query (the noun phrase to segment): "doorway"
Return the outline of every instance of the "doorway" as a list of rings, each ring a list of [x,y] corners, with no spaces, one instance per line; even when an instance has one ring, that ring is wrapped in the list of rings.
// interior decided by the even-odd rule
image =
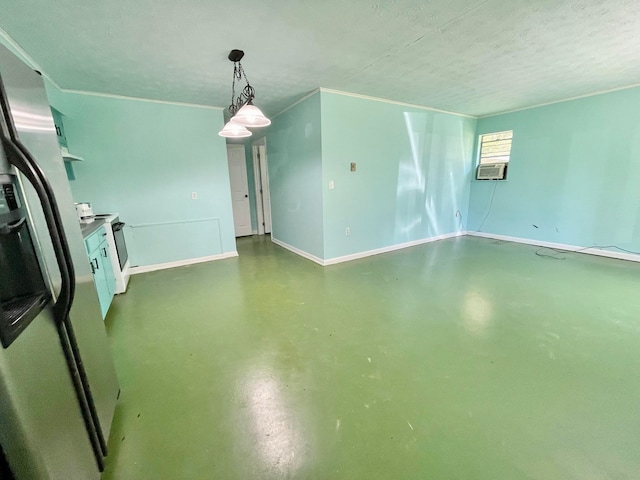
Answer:
[[[266,138],[262,137],[252,143],[252,152],[254,172],[257,223],[259,235],[267,234],[271,233],[272,228],[269,184],[268,167],[266,148]]]
[[[249,193],[248,187],[247,169],[244,144],[231,144],[227,146],[227,151],[231,192],[235,235],[237,237],[248,236],[252,234]]]

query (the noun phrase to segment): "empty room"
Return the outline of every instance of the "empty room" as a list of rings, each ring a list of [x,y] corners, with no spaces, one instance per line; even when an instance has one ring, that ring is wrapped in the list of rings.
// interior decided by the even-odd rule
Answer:
[[[0,2],[0,478],[13,480],[242,479],[478,479],[595,480],[640,478],[640,295],[640,3],[626,0],[521,1],[265,2],[22,0]]]

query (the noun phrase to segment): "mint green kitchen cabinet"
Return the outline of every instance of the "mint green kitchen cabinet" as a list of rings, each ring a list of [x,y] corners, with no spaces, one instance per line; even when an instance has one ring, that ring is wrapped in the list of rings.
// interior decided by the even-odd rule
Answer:
[[[106,238],[107,234],[104,224],[94,232],[85,238],[85,244],[94,279],[94,283],[97,291],[103,319],[104,319],[112,301],[115,290],[115,278],[110,257],[109,248]]]
[[[64,162],[65,169],[68,180],[72,181],[77,179],[74,171],[73,162],[83,160],[81,157],[71,154],[68,149],[68,144],[65,132],[63,119],[64,115],[51,106],[51,110],[53,118],[58,141],[61,148],[61,152]]]
[[[54,122],[59,144],[63,147],[68,147],[63,122],[63,115],[59,111],[52,107],[51,110]]]

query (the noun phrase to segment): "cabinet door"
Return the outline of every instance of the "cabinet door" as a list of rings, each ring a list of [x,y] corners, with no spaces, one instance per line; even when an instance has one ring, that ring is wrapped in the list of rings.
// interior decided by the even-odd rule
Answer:
[[[60,145],[67,148],[67,142],[63,124],[63,116],[60,112],[53,108],[51,108],[53,118],[58,139]]]
[[[116,281],[110,256],[109,247],[106,240],[101,243],[99,249],[102,261],[102,267],[105,275],[110,296],[113,297],[115,291],[115,287]]]
[[[88,256],[91,263],[91,267],[93,274],[94,282],[97,292],[103,319],[105,318],[111,299],[106,275],[103,266],[99,248],[97,248]]]

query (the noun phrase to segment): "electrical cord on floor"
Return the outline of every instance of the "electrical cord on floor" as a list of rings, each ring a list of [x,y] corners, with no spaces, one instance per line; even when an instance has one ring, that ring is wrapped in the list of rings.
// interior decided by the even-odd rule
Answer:
[[[459,229],[460,231],[464,231],[464,227],[463,218],[461,213],[460,210],[457,210],[455,214],[455,217],[457,217],[460,219],[459,222]]]
[[[478,228],[478,232],[480,232],[482,228],[490,213],[494,199],[498,183],[498,181],[494,181],[494,188],[491,197],[489,206],[487,210],[487,212],[479,227]]]
[[[564,260],[567,258],[563,256],[552,255],[539,253],[544,250],[549,250],[559,254],[568,253],[580,253],[587,250],[592,249],[604,249],[613,248],[621,251],[627,253],[631,254],[640,255],[640,252],[633,251],[622,248],[615,245],[594,245],[589,247],[585,247],[575,250],[567,250],[557,249],[549,247],[542,247],[536,250],[535,254],[540,257],[549,258],[557,260]]]
[[[550,250],[557,253],[565,253],[569,251],[563,250],[555,249],[548,247],[542,247],[538,249],[537,249],[535,253],[538,256],[546,258],[549,258],[557,260],[564,260],[567,258],[566,257],[549,254],[545,254],[541,253],[540,252],[544,250]]]

